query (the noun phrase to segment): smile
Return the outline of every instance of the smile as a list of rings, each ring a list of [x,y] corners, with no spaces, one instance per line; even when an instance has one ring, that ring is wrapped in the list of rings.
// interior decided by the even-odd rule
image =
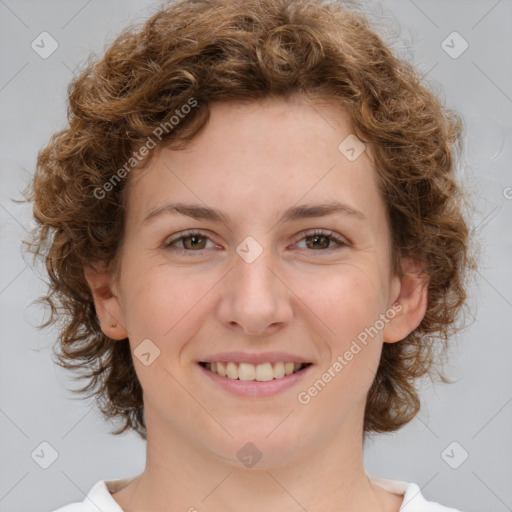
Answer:
[[[244,381],[253,381],[264,382],[271,381],[275,379],[281,379],[289,375],[299,372],[312,363],[276,362],[272,363],[268,362],[256,365],[249,363],[239,363],[230,361],[228,362],[202,362],[199,364],[209,371],[223,377],[230,379]]]

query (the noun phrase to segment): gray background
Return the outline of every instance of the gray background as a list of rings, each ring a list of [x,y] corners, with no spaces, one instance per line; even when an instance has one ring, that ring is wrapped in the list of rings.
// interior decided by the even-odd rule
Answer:
[[[366,469],[372,475],[417,482],[426,498],[467,511],[512,511],[512,339],[512,276],[510,271],[512,200],[512,92],[511,37],[512,5],[511,0],[473,1],[382,0],[364,4],[385,33],[400,33],[402,41],[393,45],[397,52],[413,61],[433,88],[463,115],[467,130],[465,153],[460,169],[469,192],[473,194],[472,228],[482,247],[480,268],[469,299],[476,316],[469,328],[455,338],[447,373],[458,382],[451,385],[422,385],[422,412],[398,433],[374,436],[365,447]],[[31,227],[30,206],[14,203],[33,172],[37,152],[53,133],[65,125],[66,87],[78,65],[91,53],[101,54],[106,44],[130,21],[142,21],[158,4],[147,0],[31,1],[0,0],[0,116],[0,341],[2,350],[0,361],[0,512],[45,511],[82,499],[96,481],[138,474],[144,469],[145,445],[135,434],[113,437],[91,401],[79,399],[66,389],[73,386],[69,376],[51,361],[50,347],[55,339],[55,330],[40,331],[34,327],[44,316],[44,308],[31,304],[44,290],[41,273],[23,253],[20,241]],[[441,43],[455,30],[470,44],[467,50],[455,59],[444,50]],[[30,47],[45,30],[59,43],[56,51],[45,60]],[[48,469],[41,468],[30,455],[46,441],[59,455]],[[447,39],[453,53],[461,48],[461,39]]]

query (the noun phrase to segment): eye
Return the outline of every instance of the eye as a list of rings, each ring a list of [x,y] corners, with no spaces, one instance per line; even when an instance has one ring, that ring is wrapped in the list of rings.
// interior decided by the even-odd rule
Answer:
[[[206,248],[207,242],[212,240],[204,233],[196,230],[191,230],[179,234],[173,238],[167,239],[164,243],[164,247],[183,254],[194,252],[201,255]],[[317,229],[303,233],[300,242],[306,240],[306,249],[317,251],[329,251],[338,249],[349,244],[345,241],[330,231],[320,230]],[[336,247],[331,247],[332,243]]]
[[[348,245],[348,243],[330,231],[318,230],[319,229],[311,231],[302,234],[303,238],[299,241],[306,240],[306,248],[313,250],[335,250]],[[337,247],[329,248],[331,243],[337,244]]]
[[[186,232],[185,232],[174,238],[168,239],[163,243],[166,248],[171,248],[180,253],[191,252],[203,253],[201,252],[205,249],[206,241],[210,239],[202,232],[191,230]],[[178,247],[174,246],[178,243]],[[180,243],[182,247],[179,247]]]

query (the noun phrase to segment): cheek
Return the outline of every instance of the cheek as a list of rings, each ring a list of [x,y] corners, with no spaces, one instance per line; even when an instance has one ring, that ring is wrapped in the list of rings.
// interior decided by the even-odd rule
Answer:
[[[382,347],[382,330],[377,322],[383,311],[384,304],[380,287],[376,285],[376,276],[362,271],[356,273],[353,269],[345,274],[342,272],[325,283],[321,291],[315,286],[310,286],[311,298],[310,307],[328,328],[323,330],[322,347],[328,354],[314,379],[304,385],[304,391],[307,396],[301,395],[304,400],[311,398],[314,414],[321,418],[328,414],[329,420],[336,424],[344,419],[351,408],[361,406],[372,383],[379,364]]]
[[[126,267],[125,284],[123,291],[123,306],[128,332],[135,337],[151,337],[162,341],[184,327],[198,324],[194,320],[194,314],[199,312],[199,303],[207,291],[213,287],[216,281],[215,276],[188,269],[171,269],[165,265],[151,266],[147,265],[134,265]]]
[[[338,268],[329,279],[303,281],[304,297],[309,297],[305,301],[309,308],[322,320],[321,324],[325,327],[322,331],[321,349],[326,351],[326,357],[320,370],[321,374],[320,379],[325,385],[321,393],[322,397],[318,402],[350,405],[364,399],[373,379],[379,363],[382,346],[382,331],[379,319],[385,307],[383,288],[378,272],[371,272],[368,267],[347,266]],[[337,408],[338,414],[343,415],[344,408]],[[317,384],[322,389],[323,383]]]
[[[302,276],[298,288],[301,292],[304,302],[322,321],[325,327],[325,336],[332,340],[334,345],[344,346],[366,328],[374,324],[385,307],[384,294],[384,286],[377,271],[373,270],[367,266],[344,265],[337,268],[321,278],[307,279]]]

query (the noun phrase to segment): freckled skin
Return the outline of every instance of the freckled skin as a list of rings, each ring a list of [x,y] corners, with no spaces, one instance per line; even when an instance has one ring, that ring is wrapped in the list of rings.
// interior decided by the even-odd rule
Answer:
[[[128,192],[126,228],[118,279],[98,275],[90,278],[93,285],[106,278],[113,294],[107,298],[95,297],[100,316],[117,318],[120,326],[105,333],[120,340],[128,336],[132,351],[146,338],[159,347],[160,355],[149,367],[133,359],[143,389],[148,437],[146,470],[139,478],[114,496],[126,511],[163,510],[171,503],[176,510],[195,508],[211,511],[302,510],[290,495],[309,511],[324,510],[398,511],[402,499],[368,482],[362,461],[362,428],[366,395],[376,371],[383,343],[400,341],[421,321],[425,297],[418,292],[411,293],[415,283],[391,275],[390,236],[385,205],[377,186],[377,177],[367,150],[352,163],[338,151],[338,145],[350,134],[344,113],[338,106],[314,105],[298,99],[264,101],[252,105],[214,103],[209,124],[184,152],[159,148],[147,168],[134,175]],[[261,398],[240,398],[221,389],[204,376],[196,364],[202,356],[226,351],[286,351],[305,357],[314,364],[306,380],[276,396]],[[307,390],[350,346],[359,333],[376,322],[398,299],[404,308],[305,406],[297,401],[298,392]],[[336,199],[364,213],[364,221],[341,215],[276,223],[284,209],[301,204],[316,204]],[[227,224],[165,213],[143,223],[149,212],[169,202],[197,203],[224,211],[231,221]],[[166,248],[165,241],[188,229],[201,230],[208,240],[198,240],[203,254],[180,248],[193,247],[191,240]],[[250,265],[235,252],[238,245],[249,235],[264,249]],[[249,441],[263,454],[261,460],[249,470],[236,454]],[[314,229],[331,231],[347,243],[340,246],[321,238],[316,245],[301,232]],[[201,499],[230,474],[203,504]]]

